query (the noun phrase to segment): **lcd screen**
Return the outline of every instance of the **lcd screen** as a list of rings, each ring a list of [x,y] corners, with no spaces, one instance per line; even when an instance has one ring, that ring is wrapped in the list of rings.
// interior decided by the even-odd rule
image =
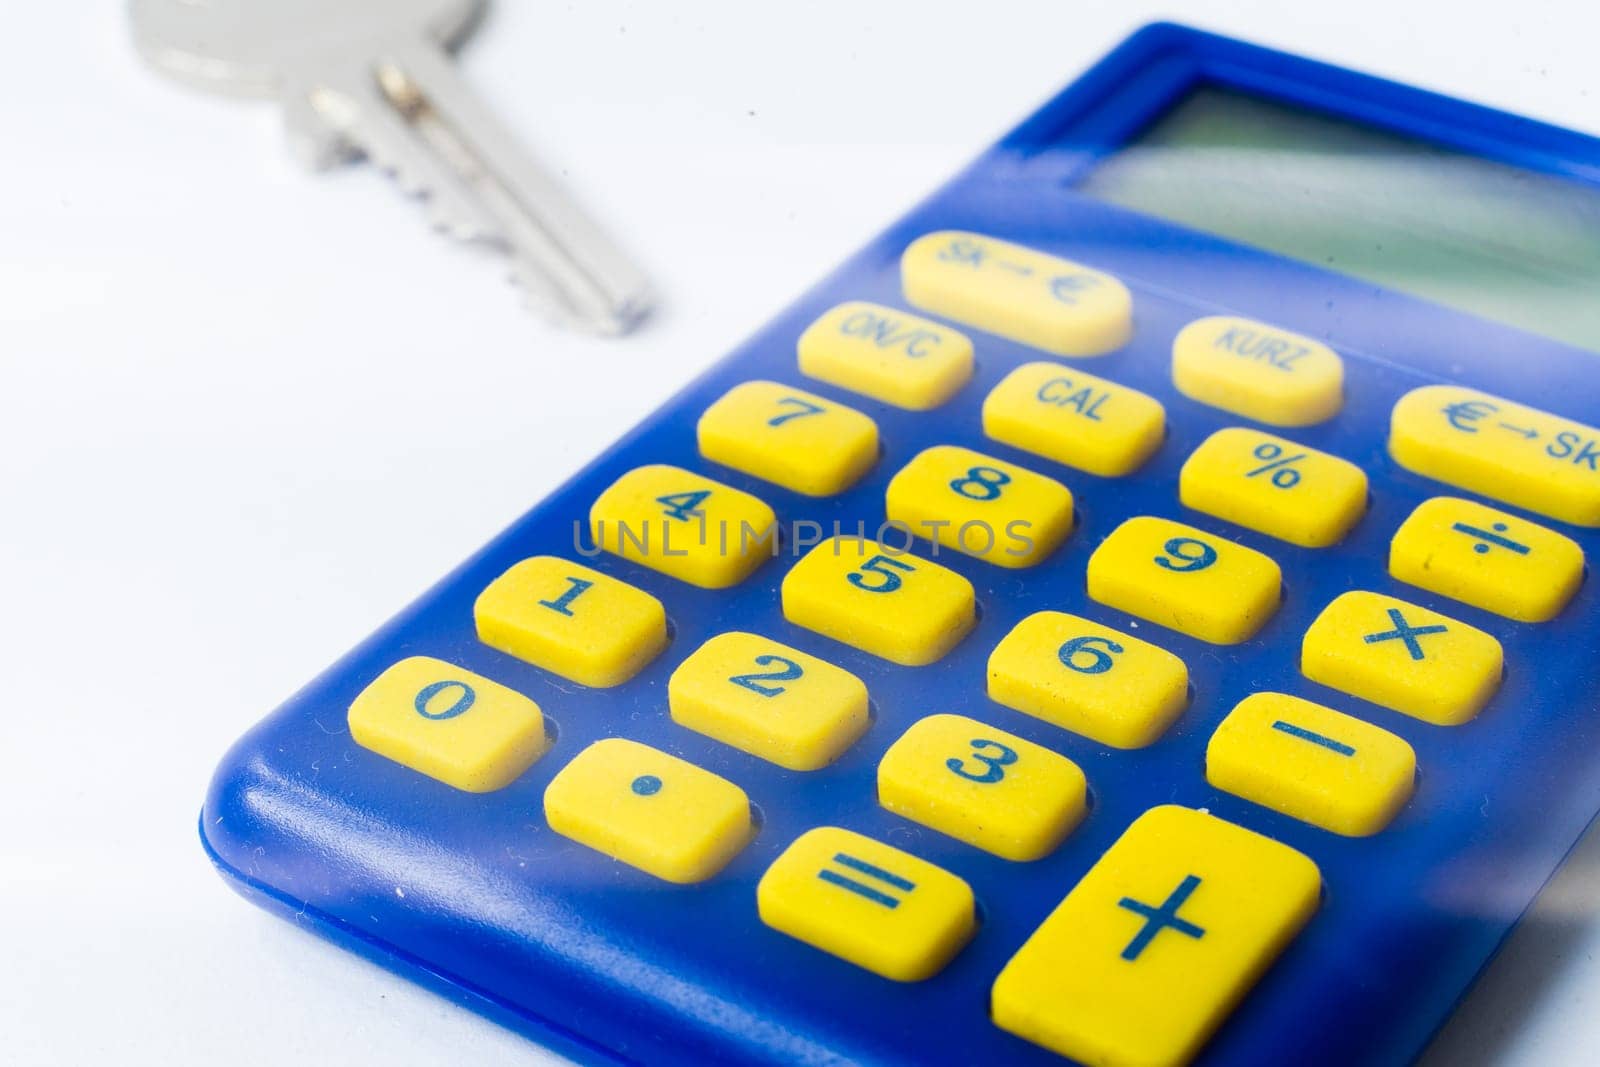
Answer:
[[[1136,140],[1091,169],[1079,188],[1095,197],[1600,353],[1600,190],[1576,181],[1527,170],[1220,88],[1202,87],[1192,92]]]

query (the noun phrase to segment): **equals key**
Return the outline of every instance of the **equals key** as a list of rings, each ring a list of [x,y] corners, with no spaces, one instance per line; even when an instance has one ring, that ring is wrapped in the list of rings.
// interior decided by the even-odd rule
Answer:
[[[976,907],[972,890],[964,880],[927,861],[863,835],[837,827],[819,827],[799,836],[774,862],[761,879],[757,891],[759,914],[765,925],[809,945],[892,980],[908,982],[925,979],[940,971],[976,932]]]
[[[842,851],[833,857],[833,863],[839,867],[848,868],[851,874],[840,873],[835,867],[826,867],[818,872],[817,878],[855,893],[887,908],[895,908],[900,904],[900,897],[889,892],[909,893],[916,888],[914,883],[889,871]],[[872,885],[859,880],[859,875],[871,879]]]

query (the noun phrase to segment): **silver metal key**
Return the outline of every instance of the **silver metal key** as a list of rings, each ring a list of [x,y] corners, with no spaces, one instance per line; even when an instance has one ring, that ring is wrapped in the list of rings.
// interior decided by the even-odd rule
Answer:
[[[426,199],[435,225],[458,238],[488,243],[511,256],[514,276],[534,304],[558,322],[605,334],[624,334],[646,313],[651,301],[648,284],[641,273],[545,170],[529,157],[457,74],[452,51],[480,22],[487,0],[130,0],[130,15],[140,53],[157,69],[199,88],[234,95],[280,99],[291,144],[304,163],[319,168],[364,155],[392,173],[404,189]]]

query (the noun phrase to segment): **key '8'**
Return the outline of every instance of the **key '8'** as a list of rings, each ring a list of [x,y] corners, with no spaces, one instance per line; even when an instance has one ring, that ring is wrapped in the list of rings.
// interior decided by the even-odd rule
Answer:
[[[970,468],[965,476],[949,483],[951,489],[966,498],[979,501],[992,501],[1000,496],[1001,487],[1013,481],[1010,475],[996,468],[984,466],[975,466]]]

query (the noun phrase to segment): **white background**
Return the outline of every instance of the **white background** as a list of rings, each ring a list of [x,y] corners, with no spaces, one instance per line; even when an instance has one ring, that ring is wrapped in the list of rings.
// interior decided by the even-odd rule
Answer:
[[[643,333],[619,344],[554,333],[523,312],[492,256],[446,243],[369,167],[310,177],[288,161],[271,107],[203,97],[148,75],[130,52],[119,3],[11,4],[0,44],[0,774],[0,1061],[60,1063],[528,1063],[534,1047],[257,911],[229,893],[201,856],[194,823],[209,770],[237,735],[1141,22],[1168,16],[1600,133],[1595,17],[1589,3],[1260,2],[1145,4],[541,3],[505,0],[463,56],[468,75],[621,236],[658,279],[665,308]],[[1543,901],[1447,1036],[1442,1062],[1542,1063],[1578,1057],[1600,1038],[1600,925],[1595,920],[1598,842],[1591,842]]]

